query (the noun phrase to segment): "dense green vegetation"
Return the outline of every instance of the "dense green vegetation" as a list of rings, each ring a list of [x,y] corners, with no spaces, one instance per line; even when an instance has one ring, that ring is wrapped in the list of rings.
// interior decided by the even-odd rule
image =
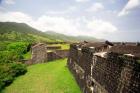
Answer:
[[[0,62],[3,62],[8,60],[9,62],[9,60],[12,61],[21,61],[19,60],[23,59],[23,55],[27,53],[29,50],[30,52],[30,47],[31,45],[29,43],[25,42],[1,42],[0,45],[1,50],[0,51]]]
[[[23,74],[27,71],[26,68],[26,66],[24,64],[17,62],[18,63],[14,62],[10,62],[6,63],[0,63],[0,91],[6,86],[10,84],[11,82],[12,84],[12,82],[15,78],[16,77]]]
[[[60,59],[62,60],[57,60],[52,62],[40,64],[33,65],[28,67],[28,72],[23,76],[18,77],[11,85],[5,88],[2,92],[3,93],[81,93],[79,88],[77,84],[75,82],[74,78],[67,68],[66,64],[67,59]]]
[[[20,61],[24,58],[23,55],[29,51],[30,44],[26,42],[10,42],[6,41],[4,42],[0,42],[0,91],[6,86],[10,84],[15,78],[16,77],[23,74],[27,71],[26,66],[27,65],[22,64]]]

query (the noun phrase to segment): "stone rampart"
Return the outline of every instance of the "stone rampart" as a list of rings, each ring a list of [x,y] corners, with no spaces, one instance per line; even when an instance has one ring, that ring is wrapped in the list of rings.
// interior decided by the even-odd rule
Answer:
[[[49,52],[47,54],[47,61],[51,61],[54,60],[68,57],[69,50],[55,50],[57,51]]]
[[[47,52],[47,45],[43,43],[39,43],[37,44],[33,46],[32,45],[32,49],[31,52],[32,50],[32,55],[30,56],[32,56],[30,60],[26,60],[25,63],[29,65],[33,64],[46,62],[54,60],[68,57],[69,50],[56,50],[51,52]]]
[[[139,60],[139,58],[134,56],[121,54],[119,52],[111,51],[109,50],[114,50],[108,47],[110,46],[102,44],[104,45],[99,46],[95,44],[88,44],[88,46],[84,45],[79,47],[80,44],[71,44],[70,46],[70,50],[68,60],[68,66],[70,70],[73,74],[78,84],[83,92],[84,93],[139,93],[140,81],[140,63],[136,60]],[[132,54],[131,53],[131,52],[134,53],[134,51],[130,51],[126,53]],[[137,49],[140,47],[136,46],[135,45],[135,49]],[[138,49],[139,53],[140,53],[140,52]],[[106,49],[106,53],[105,51]]]

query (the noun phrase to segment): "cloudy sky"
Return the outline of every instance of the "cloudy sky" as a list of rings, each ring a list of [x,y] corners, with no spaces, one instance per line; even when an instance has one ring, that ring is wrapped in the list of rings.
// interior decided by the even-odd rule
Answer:
[[[140,41],[140,0],[0,0],[0,21],[3,22],[9,21],[12,22],[23,22],[39,30],[44,31],[53,31],[61,33],[68,35],[72,35],[76,36],[81,35],[94,36],[92,37],[107,39],[113,41]]]

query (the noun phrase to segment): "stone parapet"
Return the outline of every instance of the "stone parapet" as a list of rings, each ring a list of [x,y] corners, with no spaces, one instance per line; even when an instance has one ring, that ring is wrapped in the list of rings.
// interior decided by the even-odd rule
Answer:
[[[132,50],[131,48],[132,51],[128,51],[123,54],[121,51],[120,53],[118,52],[112,51],[114,47],[109,48],[109,45],[105,46],[107,45],[104,46],[104,43],[100,43],[100,45],[98,45],[99,43],[97,44],[88,44],[88,46],[84,45],[86,44],[79,45],[81,44],[71,44],[68,59],[68,66],[70,70],[73,74],[75,78],[83,93],[139,93],[140,81],[140,64],[138,61],[140,58],[136,56],[127,55],[125,54],[130,54],[135,52],[137,53],[139,52],[140,54],[139,46],[134,46]],[[101,56],[104,52],[105,56]],[[133,49],[137,49],[138,51],[133,50]],[[124,47],[127,48],[127,47],[128,46]]]

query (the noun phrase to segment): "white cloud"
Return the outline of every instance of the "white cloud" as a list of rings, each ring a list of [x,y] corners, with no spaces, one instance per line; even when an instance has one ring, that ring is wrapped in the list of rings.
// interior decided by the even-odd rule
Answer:
[[[76,2],[86,2],[90,0],[88,0],[76,0]]]
[[[77,7],[75,6],[71,6],[67,8],[67,9],[59,11],[50,10],[46,12],[46,14],[55,15],[61,15],[71,13],[77,10]]]
[[[97,2],[95,3],[86,10],[89,12],[96,12],[100,11],[104,9],[104,5],[103,7],[102,3],[99,3]]]
[[[5,12],[0,12],[0,21],[5,22],[5,21],[16,22],[21,22],[28,23],[32,22],[32,18],[28,15],[21,12],[9,12],[3,13]]]
[[[62,17],[52,16],[48,16],[44,15],[40,17],[36,22],[36,24],[34,24],[34,26],[43,31],[49,31],[47,30],[56,31],[60,33],[63,33],[69,35],[76,35],[80,34],[80,33],[77,26],[75,21],[71,19]]]
[[[31,26],[39,30],[44,31],[49,31],[47,30],[55,31],[59,33],[62,33],[68,35],[85,35],[103,38],[107,35],[116,31],[117,31],[117,29],[114,25],[109,22],[108,22],[94,18],[94,20],[88,20],[84,17],[74,19],[68,18],[61,16],[62,17],[54,16],[43,15],[38,18],[39,19],[33,20],[33,18],[28,15],[21,12],[10,12],[4,13],[6,12],[0,12],[0,21],[4,22],[8,21],[13,22],[22,22],[26,23]]]
[[[6,11],[6,8],[0,6],[0,11]]]
[[[94,19],[94,20],[89,21],[87,25],[87,27],[91,32],[91,34],[93,34],[99,37],[102,37],[106,35],[111,34],[117,31],[118,30],[117,27],[115,27],[112,23],[98,19]]]
[[[122,16],[126,15],[132,11],[134,9],[138,7],[139,7],[140,3],[140,0],[129,0],[128,2],[124,7],[119,13],[118,16]]]
[[[11,4],[15,4],[15,0],[4,0],[5,3],[11,5]]]
[[[61,14],[65,14],[69,12],[67,11],[56,11],[50,10],[52,11],[47,11],[46,14],[51,15],[56,15],[57,13],[57,15]]]

